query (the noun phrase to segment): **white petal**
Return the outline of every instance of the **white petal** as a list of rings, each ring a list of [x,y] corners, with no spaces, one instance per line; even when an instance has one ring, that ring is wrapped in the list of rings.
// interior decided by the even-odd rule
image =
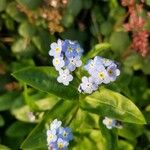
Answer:
[[[84,83],[88,82],[88,78],[84,76],[83,78],[82,76],[82,82]]]
[[[116,76],[119,76],[120,74],[120,70],[118,68],[116,71]]]
[[[55,43],[53,43],[50,45],[51,49],[54,49],[58,46],[57,43],[53,42]]]

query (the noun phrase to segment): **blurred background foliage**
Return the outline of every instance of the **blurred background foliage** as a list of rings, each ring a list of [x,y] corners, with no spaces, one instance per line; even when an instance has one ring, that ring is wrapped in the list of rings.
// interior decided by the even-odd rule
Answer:
[[[97,53],[107,58],[113,59],[117,61],[122,73],[118,80],[114,83],[108,86],[110,88],[121,93],[133,100],[143,113],[148,123],[150,123],[150,55],[142,56],[131,47],[132,39],[131,32],[125,32],[123,25],[127,19],[127,8],[121,5],[121,1],[113,0],[0,0],[0,150],[18,150],[21,144],[36,125],[41,119],[45,111],[52,109],[58,100],[58,98],[53,96],[36,90],[30,87],[26,87],[23,83],[16,81],[11,75],[11,73],[23,68],[30,66],[51,66],[51,59],[48,55],[49,47],[50,43],[58,39],[58,38],[65,39],[78,40],[83,47],[85,56],[88,51],[93,51],[96,49]],[[125,124],[124,129],[118,132],[119,138],[119,150],[150,150],[150,125],[140,126],[142,125]],[[73,150],[97,150],[100,146],[103,150],[107,150],[107,149],[98,145],[99,141],[103,141],[107,145],[105,139],[102,139],[101,132],[99,133],[93,131],[91,132],[81,133],[80,138],[71,145],[77,144]],[[82,117],[76,119],[80,124],[83,117],[87,123],[91,124],[91,119],[94,125],[94,122],[89,114],[89,117],[83,115],[82,110],[78,112]],[[103,42],[110,43],[110,48],[103,51],[100,51],[99,44]],[[144,4],[144,11],[147,12],[150,8],[150,0],[146,0]],[[150,31],[150,19],[147,19],[147,24],[146,28],[149,33]],[[104,128],[102,124],[100,128]],[[38,143],[30,143],[31,145]]]

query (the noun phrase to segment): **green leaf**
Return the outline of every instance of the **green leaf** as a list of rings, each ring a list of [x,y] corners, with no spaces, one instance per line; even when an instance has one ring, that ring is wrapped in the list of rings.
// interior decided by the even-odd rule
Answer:
[[[5,94],[4,93],[1,97],[0,95],[0,111],[2,111],[10,109],[15,100],[18,95],[18,93],[14,92],[9,92]]]
[[[19,11],[17,7],[17,3],[16,2],[12,2],[10,3],[9,3],[6,9],[6,11],[12,18],[18,22],[21,22],[25,20],[26,18],[26,17],[23,13]]]
[[[38,27],[37,35],[33,37],[32,36],[32,41],[40,52],[43,54],[45,54],[47,56],[49,49],[50,38],[50,34],[47,32],[49,31],[47,31],[42,28],[40,28]]]
[[[127,49],[130,43],[129,37],[127,33],[123,32],[113,32],[110,38],[110,42],[112,50],[115,52],[119,52],[119,53]]]
[[[145,124],[146,122],[142,114],[138,108],[137,108],[133,102],[124,96],[116,92],[106,89],[100,89],[100,92],[97,91],[90,95],[80,100],[80,104],[83,109],[96,114],[105,116],[119,120],[125,122],[141,124]]]
[[[29,107],[30,106],[23,106],[23,107],[15,109],[12,110],[12,113],[16,118],[17,119],[21,121],[27,122],[31,122],[31,118],[30,120],[30,115],[31,111]],[[55,97],[51,95],[52,96],[36,101],[36,105],[38,106],[39,110],[43,111],[50,110],[57,102],[59,98],[57,97]],[[40,113],[38,116],[40,117],[36,118],[35,117],[35,121],[32,121],[33,122],[38,122],[42,119],[43,115],[42,114],[44,113]]]
[[[35,9],[39,7],[37,6],[40,6],[42,4],[43,0],[31,0],[33,1],[29,0],[17,0],[18,2],[19,3],[26,6],[30,9]]]
[[[48,126],[50,122],[57,118],[57,119],[62,121],[64,126],[66,125],[69,119],[70,121],[70,117],[71,115],[71,118],[75,111],[76,113],[77,105],[76,101],[70,101],[64,100],[66,101],[60,101],[50,110],[46,112],[43,118],[43,121],[37,125],[25,140],[22,145],[21,147],[24,149],[34,149],[43,148],[41,149],[46,150],[47,148],[46,137],[46,133],[45,124],[48,123]]]
[[[123,140],[119,140],[118,146],[118,150],[134,150],[134,148],[132,144],[128,143],[128,142]]]
[[[88,55],[84,57],[83,60],[85,62],[89,59],[94,57],[100,53],[101,51],[106,50],[111,48],[111,45],[108,43],[102,43],[100,44],[96,44],[92,50],[88,52],[90,53],[86,54]]]
[[[36,26],[33,26],[35,25],[28,23],[30,22],[25,22],[21,23],[21,25],[19,27],[19,34],[26,38],[30,38],[34,36],[36,33]]]
[[[1,145],[0,143],[0,149],[3,150],[12,150],[10,148],[4,145]]]
[[[33,124],[26,123],[17,121],[11,125],[6,131],[6,135],[10,137],[23,137],[27,135],[28,135],[35,125]]]
[[[71,100],[76,99],[78,99],[79,95],[78,94],[77,85],[76,87],[75,82],[73,82],[68,86],[64,86],[64,85],[57,82],[57,72],[51,67],[29,67],[16,72],[12,74],[16,79],[20,80],[33,87],[37,89],[45,92],[50,93],[63,98]]]
[[[135,139],[141,135],[142,135],[143,131],[144,131],[144,127],[140,125],[136,124],[127,123],[123,123],[123,128],[119,130],[118,131],[118,135],[132,141],[134,141],[134,139]]]
[[[31,42],[29,43],[26,38],[22,39],[24,38],[21,38],[19,39],[13,43],[12,47],[12,51],[15,55],[24,57],[28,57],[32,56],[36,49],[35,47]]]

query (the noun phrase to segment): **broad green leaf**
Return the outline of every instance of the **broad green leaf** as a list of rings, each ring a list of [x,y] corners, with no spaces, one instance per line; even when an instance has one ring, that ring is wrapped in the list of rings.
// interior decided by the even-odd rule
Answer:
[[[4,93],[1,97],[0,95],[0,111],[2,111],[10,109],[15,100],[18,95],[18,93],[14,92],[9,92],[5,94]]]
[[[87,56],[84,57],[83,60],[85,62],[89,59],[94,57],[100,53],[101,51],[106,50],[112,47],[111,46],[109,43],[103,43],[95,45],[93,49],[90,51],[89,52],[87,55]]]
[[[120,52],[119,53],[125,50],[126,50],[130,43],[129,37],[127,33],[125,32],[116,32],[112,33],[112,34],[110,38],[111,49],[116,52]]]
[[[105,21],[107,22],[103,22],[100,27],[100,29],[101,33],[105,36],[109,36],[113,29],[113,26],[111,22],[109,21]]]
[[[119,140],[118,145],[118,150],[134,150],[134,149],[133,145],[128,142],[123,140]]]
[[[63,98],[71,100],[76,99],[78,99],[79,94],[78,96],[77,85],[76,87],[75,82],[70,83],[70,85],[68,86],[64,86],[64,85],[57,82],[57,77],[58,75],[56,71],[51,67],[31,67],[20,70],[14,73],[13,74],[14,77],[19,80],[24,82],[29,85],[37,89],[45,92],[50,93]]]
[[[35,150],[39,148],[43,148],[43,150],[47,150],[46,135],[46,130],[45,125],[48,124],[48,126],[50,122],[57,118],[57,119],[62,121],[64,126],[69,123],[68,120],[72,120],[73,119],[72,117],[76,111],[77,107],[77,105],[76,101],[70,101],[64,100],[66,101],[60,101],[50,110],[45,113],[43,117],[43,121],[37,125],[25,140],[22,145],[21,147],[24,149],[33,149]]]
[[[19,11],[17,7],[17,3],[14,1],[10,3],[9,3],[6,9],[6,11],[12,18],[18,22],[21,22],[25,20],[26,18],[26,17],[23,13]]]
[[[49,49],[50,39],[51,38],[49,33],[47,32],[49,31],[47,31],[42,28],[38,27],[37,30],[38,28],[37,35],[33,37],[32,36],[32,41],[40,52],[43,54],[45,54],[47,57]]]
[[[4,126],[5,122],[1,114],[0,116],[0,127]]]
[[[138,108],[137,108],[133,102],[124,96],[116,92],[106,89],[102,88],[99,92],[97,91],[90,95],[85,97],[85,99],[80,99],[80,104],[83,109],[96,114],[104,116],[108,116],[108,117],[117,119],[124,122],[134,123],[141,124],[145,124],[146,122],[142,114]]]
[[[23,106],[23,107],[15,109],[13,109],[11,113],[17,118],[15,119],[21,120],[19,121],[30,122],[38,122],[42,119],[43,115],[43,113],[39,113],[37,118],[35,118],[35,121],[31,120],[31,118],[29,117],[33,117],[29,115],[31,114],[31,111],[29,107],[30,106]],[[50,110],[57,102],[59,98],[57,97],[52,96],[36,101],[36,105],[38,106],[39,110],[43,111]]]
[[[123,128],[119,130],[118,131],[118,135],[127,139],[133,141],[143,133],[144,129],[144,127],[140,125],[136,124],[127,123],[123,123]]]
[[[6,131],[6,135],[10,137],[20,137],[18,138],[23,137],[27,135],[28,135],[35,125],[34,124],[26,123],[17,121],[11,125]]]
[[[146,3],[149,7],[150,5],[150,0],[146,0]]]
[[[10,148],[4,145],[1,145],[0,143],[0,150],[12,150]]]
[[[34,36],[36,33],[36,26],[33,26],[35,25],[28,23],[30,22],[24,22],[20,24],[19,29],[19,34],[24,37],[26,38],[30,38]]]
[[[30,42],[28,42],[26,38],[22,39],[24,38],[21,38],[19,39],[13,43],[12,47],[12,51],[15,55],[25,57],[31,57],[36,50],[36,47]]]
[[[99,123],[101,135],[102,138],[101,143],[101,149],[104,150],[117,150],[118,146],[117,145],[118,140],[117,133],[115,129],[111,130],[107,129],[105,125],[102,123],[102,119],[100,119]]]

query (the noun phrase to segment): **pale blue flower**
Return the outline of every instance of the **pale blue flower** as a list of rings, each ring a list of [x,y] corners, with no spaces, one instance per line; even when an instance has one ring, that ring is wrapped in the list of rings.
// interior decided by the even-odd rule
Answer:
[[[69,86],[69,82],[73,80],[73,77],[70,73],[68,69],[64,69],[66,70],[59,70],[59,75],[57,79],[58,82],[61,83],[62,83],[67,86],[68,84]]]
[[[103,65],[101,59],[99,56],[97,56],[93,59],[90,59],[86,65],[84,66],[85,70],[87,70],[90,75],[94,74],[92,73],[95,72],[96,70],[100,70],[100,69],[105,67]]]
[[[121,70],[117,69],[117,65],[115,64],[111,64],[111,65],[107,67],[107,71],[110,81],[115,81],[118,75],[119,76],[120,75],[120,71]]]
[[[106,117],[105,118],[103,121],[103,124],[109,129],[111,129],[115,127],[116,127],[116,125],[117,121],[113,119]]]
[[[57,139],[56,130],[52,129],[54,130],[47,130],[47,143],[50,144],[56,141]]]
[[[52,130],[56,130],[61,126],[62,122],[56,119],[51,123],[50,128]]]
[[[61,126],[62,124],[62,122],[56,119],[50,124],[50,129],[47,130],[47,142],[49,150],[67,150],[68,148],[69,143],[73,138],[72,132],[70,128],[69,127],[65,127],[65,128]]]
[[[92,92],[97,90],[98,86],[98,85],[94,83],[96,82],[94,82],[92,77],[88,77],[90,78],[84,76],[83,78],[82,76],[82,83],[80,84],[78,89],[80,93],[81,92],[91,94]]]
[[[99,71],[97,71],[93,72],[92,76],[94,80],[98,85],[102,83],[108,84],[109,82],[110,84],[110,79],[106,70],[103,66]]]
[[[78,54],[76,50],[76,42],[68,40],[65,40],[63,43],[62,47],[62,51],[64,52],[66,57],[68,58],[77,56]]]
[[[55,68],[55,69],[59,71],[63,66],[64,68],[65,63],[63,59],[63,57],[55,57],[52,62]]]
[[[68,148],[69,143],[61,138],[58,138],[56,145],[57,146],[54,146],[53,150],[67,150],[67,146]]]
[[[76,42],[76,47],[75,48],[77,52],[78,56],[80,56],[81,57],[84,51],[82,47],[77,43]]]
[[[71,128],[67,127],[65,128],[61,127],[59,130],[59,136],[63,139],[67,141],[69,141],[73,139],[73,137]]]
[[[82,65],[82,61],[81,61],[79,56],[75,57],[70,57],[66,62],[66,67],[71,71],[73,71],[77,68],[75,67],[80,67]]]
[[[57,42],[58,43],[54,42],[50,45],[51,50],[50,48],[49,54],[50,56],[57,57],[61,56],[62,46],[62,42],[59,38]]]

